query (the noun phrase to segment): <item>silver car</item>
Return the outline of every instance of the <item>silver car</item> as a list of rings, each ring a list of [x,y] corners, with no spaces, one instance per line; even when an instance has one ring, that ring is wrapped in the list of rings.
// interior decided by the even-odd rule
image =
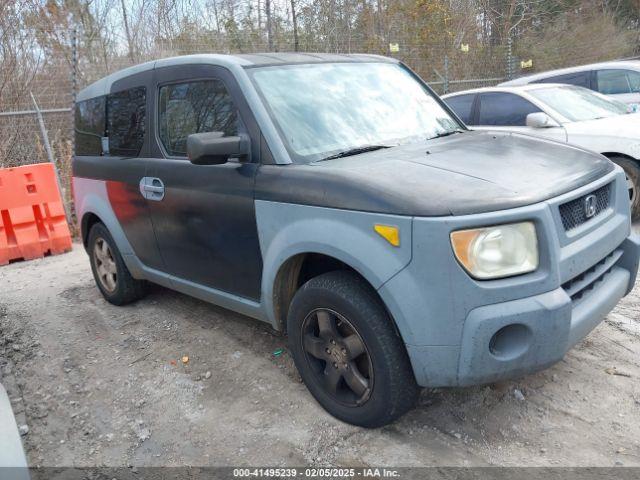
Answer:
[[[603,154],[624,169],[627,177],[631,207],[634,218],[640,219],[640,113],[628,113],[625,104],[584,88],[568,85],[545,84],[493,87],[458,92],[442,97],[466,124],[477,130],[497,130],[529,134],[575,145]]]
[[[584,87],[615,98],[631,106],[636,111],[640,111],[640,60],[630,60],[599,63],[549,71],[523,77],[500,84],[500,86],[512,86],[536,83],[557,83],[574,85]]]

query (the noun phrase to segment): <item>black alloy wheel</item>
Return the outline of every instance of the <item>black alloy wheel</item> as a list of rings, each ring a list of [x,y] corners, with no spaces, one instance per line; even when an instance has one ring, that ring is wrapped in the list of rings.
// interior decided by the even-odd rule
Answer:
[[[343,270],[336,270],[312,278],[299,288],[290,305],[287,321],[287,333],[289,337],[289,349],[302,379],[312,395],[330,414],[343,421],[368,428],[383,426],[397,419],[415,405],[419,391],[406,348],[390,316],[376,291],[361,277],[354,272]]]
[[[374,380],[374,374],[370,356],[362,339],[354,327],[345,317],[334,311],[327,309],[318,309],[309,313],[303,323],[302,347],[306,353],[306,358],[318,380],[336,401],[346,406],[357,406],[366,402],[372,391]]]

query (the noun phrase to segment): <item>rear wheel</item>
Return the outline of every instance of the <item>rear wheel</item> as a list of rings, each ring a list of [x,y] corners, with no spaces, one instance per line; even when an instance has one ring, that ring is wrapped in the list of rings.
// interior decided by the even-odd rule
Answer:
[[[146,282],[133,278],[128,270],[116,245],[106,227],[101,223],[96,223],[89,232],[88,245],[91,266],[96,284],[106,300],[115,305],[125,305],[141,298],[145,293]]]
[[[294,360],[303,380],[314,397],[332,415],[346,422],[366,427],[378,427],[389,423],[401,416],[415,404],[419,392],[404,345],[397,334],[387,313],[374,291],[359,277],[351,272],[335,271],[314,278],[301,287],[294,297],[288,315],[289,344]]]
[[[622,167],[625,172],[629,193],[629,197],[631,205],[632,220],[636,220],[640,219],[640,165],[636,161],[623,157],[612,157],[611,160],[615,163]]]

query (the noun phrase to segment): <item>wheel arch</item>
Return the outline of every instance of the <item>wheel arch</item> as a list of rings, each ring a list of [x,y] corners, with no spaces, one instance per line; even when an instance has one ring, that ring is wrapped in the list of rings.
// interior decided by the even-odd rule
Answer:
[[[631,201],[631,211],[632,221],[636,221],[640,216],[640,187],[639,183],[640,177],[640,159],[639,159],[627,154],[606,152],[602,154],[625,170],[629,191],[629,197]],[[629,170],[633,170],[635,172],[630,172]]]
[[[629,159],[630,160],[640,165],[640,159],[632,157],[631,155],[626,154],[618,152],[602,152],[601,154],[610,159],[610,160],[616,157]]]
[[[86,250],[88,247],[88,243],[89,233],[94,224],[101,223],[105,224],[98,215],[93,212],[86,212],[82,217],[80,224],[81,238],[83,244]]]
[[[306,251],[291,255],[281,263],[273,280],[273,285],[271,294],[274,328],[279,331],[286,332],[286,323],[289,307],[296,292],[309,280],[320,275],[333,271],[349,271],[356,275],[367,284],[385,309],[398,336],[403,338],[395,320],[379,293],[365,274],[352,265],[345,259],[341,259],[337,256],[315,251]]]

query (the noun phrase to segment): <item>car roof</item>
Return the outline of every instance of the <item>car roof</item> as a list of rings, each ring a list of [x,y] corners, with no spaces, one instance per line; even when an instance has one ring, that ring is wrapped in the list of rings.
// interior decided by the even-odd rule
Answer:
[[[583,88],[570,85],[557,83],[546,83],[542,84],[536,84],[514,85],[516,86],[502,84],[494,87],[485,87],[450,93],[442,96],[443,99],[462,95],[492,92],[512,92],[514,93],[525,92],[553,87],[560,87]]]
[[[378,55],[366,54],[301,53],[294,52],[286,53],[260,53],[231,55],[221,54],[202,54],[178,56],[150,61],[126,68],[108,75],[88,86],[79,92],[76,98],[77,102],[108,94],[113,83],[117,81],[135,74],[154,69],[179,65],[200,64],[207,64],[225,67],[245,68],[260,67],[276,65],[284,65],[345,62],[344,63],[378,62],[397,63],[395,59]]]
[[[282,53],[263,53],[243,54],[233,55],[233,57],[245,62],[250,62],[251,66],[279,65],[286,64],[302,64],[332,62],[369,62],[373,61],[394,62],[398,61],[391,58],[378,55],[368,54],[344,54],[322,53],[312,53],[284,52]]]
[[[542,72],[535,74],[524,76],[516,79],[501,83],[500,85],[509,85],[507,86],[527,84],[531,82],[547,78],[551,76],[574,73],[602,69],[613,69],[628,68],[640,70],[640,60],[621,60],[617,61],[603,62],[579,66],[570,67]]]

